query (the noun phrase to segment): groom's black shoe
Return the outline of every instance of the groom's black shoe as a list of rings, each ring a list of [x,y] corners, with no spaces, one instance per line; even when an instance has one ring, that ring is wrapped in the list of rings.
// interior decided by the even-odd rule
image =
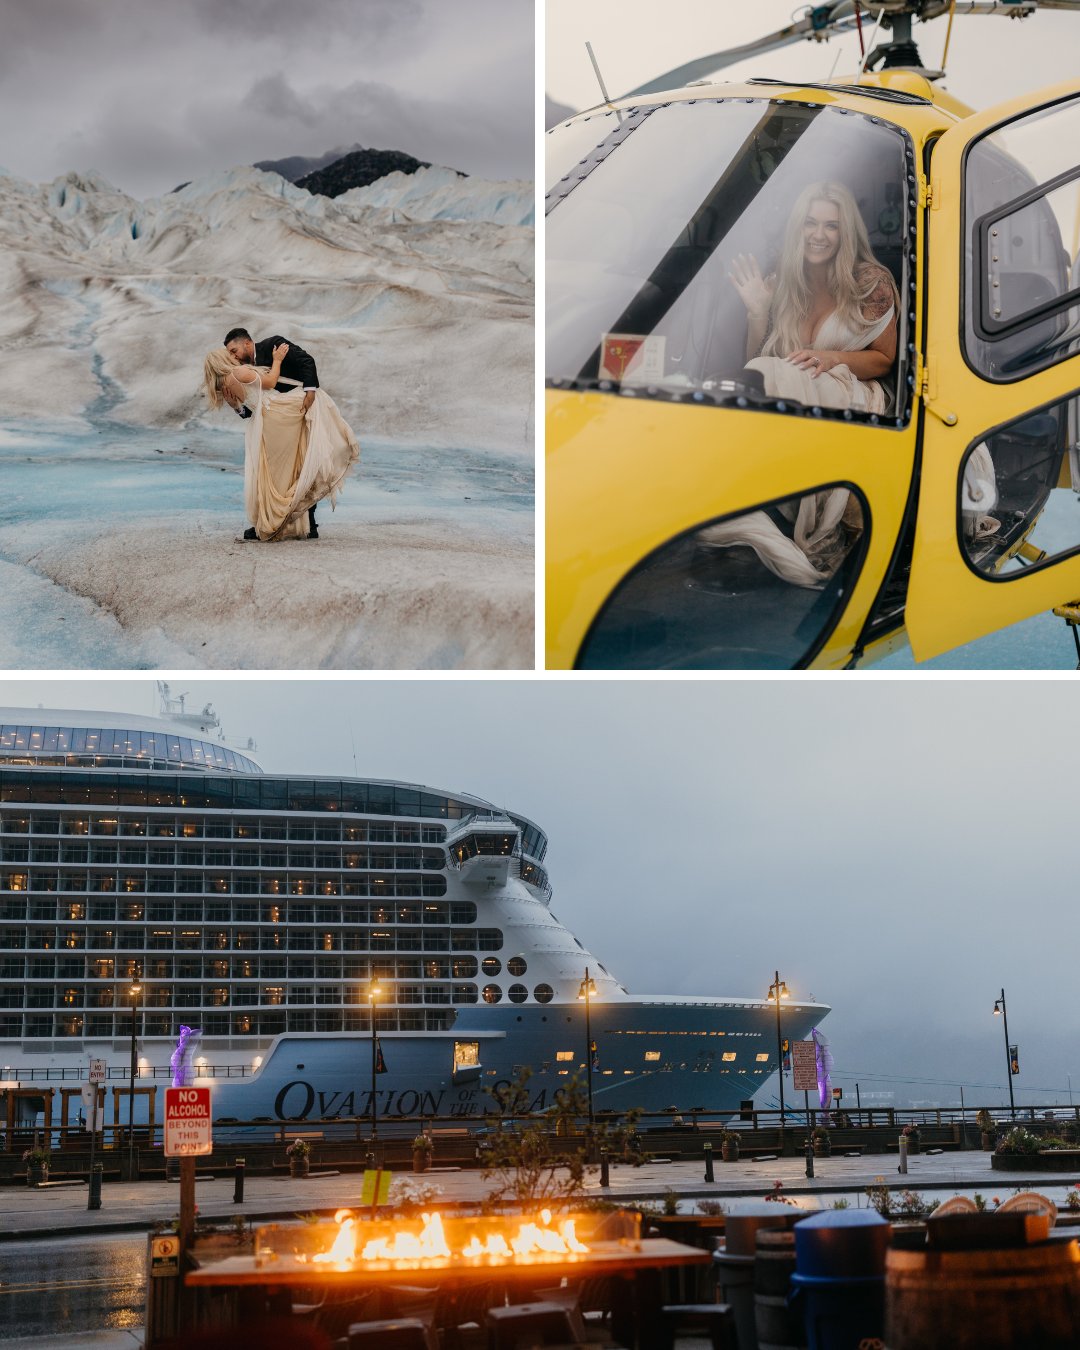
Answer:
[[[315,516],[315,507],[313,506],[308,509],[309,527],[309,531],[307,537],[310,539],[319,539],[319,534]]]
[[[243,537],[244,540],[257,540],[258,538],[257,530],[253,527],[245,530]]]

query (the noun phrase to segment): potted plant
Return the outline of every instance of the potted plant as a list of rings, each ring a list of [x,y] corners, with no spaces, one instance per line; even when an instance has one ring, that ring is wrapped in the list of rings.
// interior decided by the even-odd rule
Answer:
[[[909,1155],[920,1153],[921,1136],[918,1125],[912,1123],[904,1126],[902,1132],[907,1141]]]
[[[981,1147],[983,1151],[991,1151],[996,1140],[996,1132],[992,1116],[988,1109],[984,1108],[977,1111],[976,1122],[980,1131]]]
[[[735,1131],[724,1130],[721,1135],[721,1153],[723,1162],[730,1162],[739,1160],[739,1136]]]
[[[414,1137],[412,1142],[413,1172],[421,1173],[427,1170],[433,1149],[430,1137],[422,1133]]]
[[[290,1175],[295,1178],[304,1178],[308,1176],[310,1165],[310,1145],[304,1139],[294,1139],[286,1149],[286,1155],[289,1159]]]
[[[26,1180],[28,1186],[38,1186],[48,1181],[50,1158],[50,1149],[36,1144],[23,1153],[22,1158],[27,1166]]]
[[[829,1132],[826,1127],[819,1125],[813,1128],[811,1135],[814,1155],[820,1157],[831,1157],[831,1141]]]

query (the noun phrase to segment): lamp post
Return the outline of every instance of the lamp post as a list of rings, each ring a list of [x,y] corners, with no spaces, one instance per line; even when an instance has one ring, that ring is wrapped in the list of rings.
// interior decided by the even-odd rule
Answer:
[[[782,982],[777,971],[767,993],[767,1001],[775,1002],[780,1104],[780,1147],[783,1152],[785,1137],[785,1117],[783,1067],[783,1051],[781,1027],[780,1003],[781,999],[790,997],[786,983]]]
[[[377,1048],[376,1015],[376,998],[381,992],[380,987],[372,980],[368,993],[371,1028],[371,1107],[372,1141],[377,1141],[377,1107],[376,1098]]]
[[[1005,1041],[1007,1068],[1007,1078],[1009,1090],[1011,1118],[1015,1119],[1015,1111],[1014,1092],[1012,1082],[1012,1060],[1008,1030],[1005,992],[1002,987],[1000,996],[994,1003],[994,1015],[1001,1015],[1003,1019],[1003,1025]]]
[[[591,1016],[590,1011],[591,999],[596,996],[596,988],[594,980],[590,977],[588,967],[586,967],[584,977],[579,988],[578,999],[584,1001],[585,1007],[587,1084],[588,1101],[589,1143],[591,1151],[594,1134],[593,1080],[593,1046],[591,1034]]]
[[[137,964],[127,992],[131,1002],[131,1032],[128,1131],[128,1181],[134,1180],[135,1175],[134,1164],[134,1144],[133,1125],[135,1080],[137,1072],[137,1046],[136,1042],[138,997],[142,990],[140,975],[141,967]]]

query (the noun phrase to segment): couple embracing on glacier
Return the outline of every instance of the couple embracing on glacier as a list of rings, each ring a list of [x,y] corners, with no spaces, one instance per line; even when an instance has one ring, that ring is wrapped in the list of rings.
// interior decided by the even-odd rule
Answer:
[[[209,352],[204,365],[205,389],[210,406],[216,409],[226,402],[245,419],[245,508],[251,525],[243,534],[245,540],[274,541],[287,538],[318,538],[314,506],[328,496],[332,506],[346,473],[359,456],[358,440],[331,398],[320,387],[315,361],[305,350],[278,335],[254,342],[247,330],[235,327],[226,336],[224,346]]]

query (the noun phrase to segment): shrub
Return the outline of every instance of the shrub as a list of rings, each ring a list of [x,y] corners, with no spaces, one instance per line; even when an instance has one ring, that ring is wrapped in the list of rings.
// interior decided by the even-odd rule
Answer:
[[[1023,1155],[1027,1156],[1037,1154],[1043,1146],[1043,1140],[1020,1125],[1009,1130],[998,1143],[995,1151],[999,1154]]]
[[[727,1213],[726,1206],[721,1202],[714,1200],[705,1199],[697,1202],[697,1209],[701,1214],[712,1217],[716,1217],[721,1216]]]
[[[668,1188],[664,1193],[662,1199],[663,1209],[663,1213],[668,1216],[673,1216],[678,1214],[679,1204],[679,1193],[673,1189]]]
[[[1065,1207],[1071,1212],[1080,1212],[1080,1184],[1076,1184],[1067,1191],[1065,1198]]]
[[[287,1156],[291,1159],[300,1159],[308,1156],[310,1152],[310,1146],[306,1140],[300,1139],[294,1139],[285,1150]]]
[[[433,1147],[431,1139],[426,1135],[421,1133],[414,1137],[412,1144],[412,1148],[414,1152],[431,1152]]]

